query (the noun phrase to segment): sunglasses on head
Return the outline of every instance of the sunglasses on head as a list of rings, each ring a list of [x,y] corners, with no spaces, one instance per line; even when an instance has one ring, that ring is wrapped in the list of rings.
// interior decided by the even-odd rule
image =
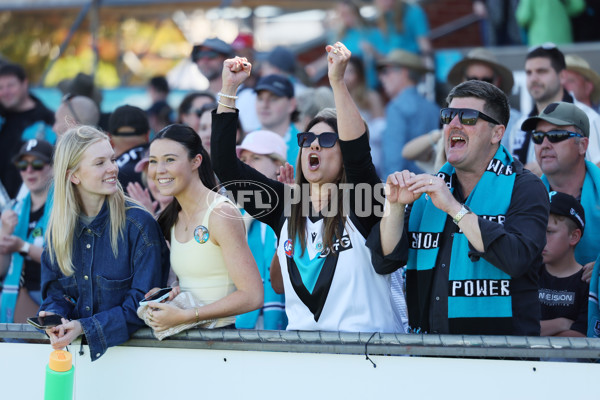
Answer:
[[[461,125],[469,125],[471,126],[476,124],[479,118],[497,125],[501,125],[498,121],[482,112],[477,110],[466,108],[444,108],[440,110],[440,117],[441,123],[445,125],[448,124],[458,115]]]
[[[575,132],[564,130],[552,130],[547,132],[535,131],[532,132],[532,139],[535,144],[542,144],[544,137],[547,137],[550,143],[557,143],[573,137],[583,137],[583,135]]]
[[[318,138],[318,142],[321,147],[325,148],[329,148],[333,147],[338,139],[338,135],[333,132],[324,132],[318,135],[312,132],[297,133],[298,143],[299,147],[303,147],[307,148],[311,146],[315,139]]]
[[[494,79],[493,77],[481,77],[467,76],[464,78],[468,81],[476,80],[479,81],[483,81],[492,84]]]
[[[197,117],[201,117],[206,111],[211,111],[217,108],[217,103],[209,103],[204,105],[198,109],[193,110]]]
[[[76,95],[71,93],[68,93],[64,95],[62,99],[62,103],[66,105],[73,118],[74,118],[76,123],[79,123],[80,119],[75,111],[71,102],[72,99],[76,97]]]
[[[17,161],[15,164],[18,170],[22,171],[26,171],[29,165],[30,166],[31,166],[33,170],[38,171],[42,170],[45,167],[46,163],[41,160],[37,159],[30,162],[23,160]]]

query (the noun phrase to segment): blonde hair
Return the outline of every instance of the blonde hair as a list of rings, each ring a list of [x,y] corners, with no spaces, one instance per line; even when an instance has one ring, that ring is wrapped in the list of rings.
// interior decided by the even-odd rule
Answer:
[[[73,275],[75,268],[72,259],[74,236],[79,216],[82,212],[81,199],[75,186],[69,178],[79,169],[84,153],[91,145],[104,140],[109,141],[108,136],[96,128],[89,126],[80,126],[69,129],[59,140],[56,146],[54,160],[55,181],[54,202],[50,216],[46,236],[46,241],[51,262],[57,262],[62,273],[66,276]],[[121,184],[117,183],[118,190],[107,197],[110,219],[111,246],[114,256],[117,257],[118,249],[118,238],[122,238],[126,220],[125,196]]]

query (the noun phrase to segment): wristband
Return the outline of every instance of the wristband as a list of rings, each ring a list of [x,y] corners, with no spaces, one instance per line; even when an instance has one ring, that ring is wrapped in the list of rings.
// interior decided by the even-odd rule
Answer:
[[[22,246],[18,252],[23,256],[25,257],[28,256],[31,244],[29,242],[25,241],[23,241],[23,245]]]
[[[198,308],[195,308],[195,313],[196,323],[199,323],[200,322]]]

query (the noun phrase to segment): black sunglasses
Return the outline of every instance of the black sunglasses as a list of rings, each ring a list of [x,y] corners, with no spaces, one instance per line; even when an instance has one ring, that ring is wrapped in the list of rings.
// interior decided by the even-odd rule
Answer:
[[[467,76],[464,78],[468,81],[472,81],[474,80],[479,81],[483,81],[492,84],[494,79],[494,77],[479,77]]]
[[[318,142],[321,147],[325,148],[329,148],[333,147],[338,139],[338,134],[331,132],[324,132],[318,135],[312,132],[297,133],[298,143],[299,147],[303,147],[307,148],[311,146],[315,139],[318,138]]]
[[[442,108],[440,111],[440,119],[442,124],[448,124],[458,115],[461,124],[471,126],[476,124],[479,118],[497,125],[501,125],[498,121],[480,111],[472,109],[466,108]]]
[[[206,111],[211,111],[217,108],[217,103],[209,103],[202,106],[198,109],[193,110],[197,117],[201,117]]]
[[[532,141],[536,144],[542,144],[544,137],[547,137],[550,143],[556,143],[561,142],[572,137],[583,137],[583,135],[575,132],[564,130],[552,130],[547,132],[535,131],[532,132]]]
[[[15,164],[18,170],[22,171],[26,171],[29,165],[30,166],[31,166],[33,170],[37,171],[41,171],[45,166],[47,164],[43,161],[38,159],[36,159],[30,162],[23,160],[17,161]]]

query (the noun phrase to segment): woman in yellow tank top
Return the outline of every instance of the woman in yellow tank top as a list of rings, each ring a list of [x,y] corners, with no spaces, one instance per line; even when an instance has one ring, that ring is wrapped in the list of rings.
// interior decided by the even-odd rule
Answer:
[[[194,309],[182,309],[168,303],[153,303],[151,325],[157,332],[181,324],[205,320],[216,320],[215,328],[233,327],[236,315],[254,310],[262,306],[263,290],[261,278],[245,237],[245,230],[241,215],[236,206],[225,197],[217,193],[218,187],[211,165],[209,156],[195,131],[186,125],[175,124],[166,127],[158,133],[150,145],[148,178],[153,179],[162,195],[174,196],[174,201],[158,216],[158,221],[171,247],[171,267],[178,277],[180,290],[191,291],[204,306]]]

